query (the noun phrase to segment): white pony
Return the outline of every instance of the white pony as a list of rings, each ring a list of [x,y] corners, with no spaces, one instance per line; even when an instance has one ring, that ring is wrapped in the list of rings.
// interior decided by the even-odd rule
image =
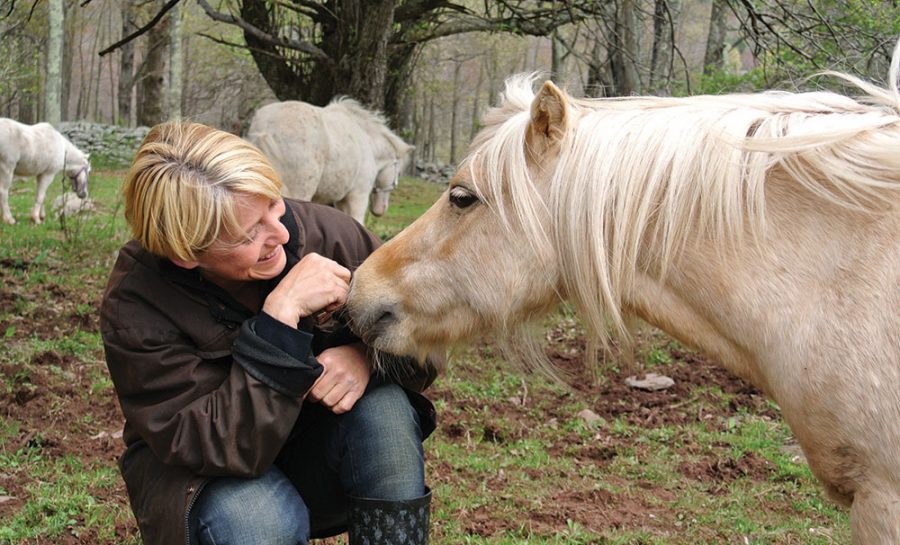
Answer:
[[[419,355],[492,332],[513,342],[529,340],[514,334],[565,299],[572,302],[596,340],[606,339],[609,323],[627,335],[626,317],[635,315],[710,355],[774,399],[803,449],[810,467],[833,499],[849,507],[853,542],[858,545],[900,545],[900,91],[900,45],[892,61],[889,90],[844,75],[869,95],[861,101],[833,93],[777,93],[679,98],[572,99],[548,81],[536,95],[529,77],[509,80],[501,106],[492,111],[444,196],[414,223],[375,252],[355,271],[347,306],[352,328],[374,348],[398,354]]]
[[[284,185],[283,191],[286,196],[333,205],[362,223],[371,197],[371,212],[378,217],[387,210],[391,191],[396,187],[400,174],[405,168],[414,147],[407,144],[390,130],[381,115],[367,110],[354,100],[347,98],[338,98],[323,108],[297,101],[289,101],[265,105],[254,114],[246,138],[261,149],[273,164]]]
[[[0,118],[0,207],[3,221],[11,225],[16,222],[9,207],[9,191],[14,177],[36,176],[37,184],[36,200],[30,217],[36,223],[41,223],[45,217],[44,202],[48,188],[56,175],[61,170],[71,179],[73,189],[80,198],[86,198],[88,178],[90,170],[89,155],[81,152],[67,139],[48,123],[40,123],[33,125],[25,125],[8,118]]]

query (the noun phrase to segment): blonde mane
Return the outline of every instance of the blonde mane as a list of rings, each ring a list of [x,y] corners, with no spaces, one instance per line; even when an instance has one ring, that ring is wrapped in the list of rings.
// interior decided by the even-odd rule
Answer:
[[[589,327],[605,344],[610,320],[617,332],[627,337],[622,299],[632,288],[638,271],[648,272],[647,256],[653,256],[657,276],[661,279],[688,241],[706,237],[722,251],[743,243],[745,236],[757,241],[766,236],[765,181],[776,171],[809,197],[863,213],[878,213],[897,205],[900,188],[900,98],[897,87],[900,47],[892,63],[890,89],[883,89],[848,76],[833,73],[859,87],[869,95],[860,101],[829,92],[800,93],[770,92],[755,94],[674,98],[568,99],[570,126],[560,145],[560,155],[543,197],[528,169],[526,141],[535,76],[523,75],[508,79],[501,103],[486,118],[487,127],[474,143],[466,165],[474,179],[480,179],[478,190],[508,227],[514,223],[525,231],[538,256],[552,256],[563,289]]]

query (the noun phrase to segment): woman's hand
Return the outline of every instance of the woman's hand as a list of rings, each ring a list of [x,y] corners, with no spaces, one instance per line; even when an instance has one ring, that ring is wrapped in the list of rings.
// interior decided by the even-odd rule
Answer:
[[[266,298],[262,310],[274,318],[292,327],[296,327],[300,319],[320,311],[332,312],[344,304],[348,293],[351,274],[349,270],[334,261],[315,253],[310,253],[303,257],[288,273]]]
[[[315,357],[325,370],[313,386],[308,395],[309,399],[320,403],[336,414],[344,413],[350,410],[364,393],[371,375],[371,366],[366,355],[365,346],[360,343],[328,348]]]

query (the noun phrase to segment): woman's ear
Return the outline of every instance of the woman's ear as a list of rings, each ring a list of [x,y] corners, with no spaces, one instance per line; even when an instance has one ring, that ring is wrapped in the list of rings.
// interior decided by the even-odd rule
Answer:
[[[172,258],[171,261],[176,265],[182,268],[190,270],[196,268],[200,264],[195,261],[187,261],[176,258]]]

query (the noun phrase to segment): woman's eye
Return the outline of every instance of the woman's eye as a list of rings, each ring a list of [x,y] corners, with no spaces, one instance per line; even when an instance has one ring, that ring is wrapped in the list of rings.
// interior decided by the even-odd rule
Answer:
[[[245,238],[242,242],[242,244],[247,245],[253,244],[256,240],[259,234],[260,229],[254,229],[253,231],[249,232]]]
[[[454,207],[462,209],[466,208],[478,202],[479,198],[468,190],[461,187],[455,187],[449,191],[449,201]]]

